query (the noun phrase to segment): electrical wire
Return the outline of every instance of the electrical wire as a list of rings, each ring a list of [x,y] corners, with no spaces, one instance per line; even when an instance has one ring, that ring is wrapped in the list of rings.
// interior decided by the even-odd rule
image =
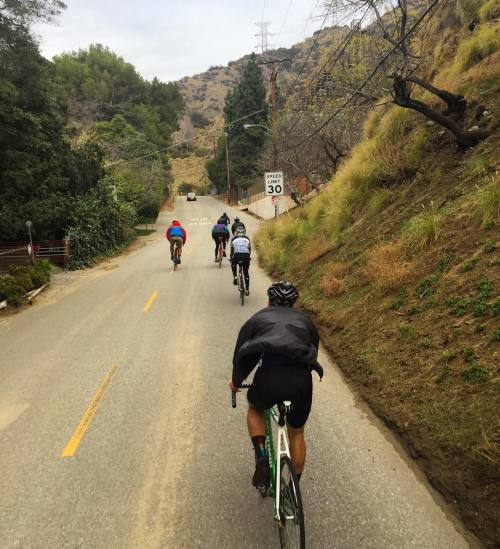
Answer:
[[[322,124],[317,128],[308,136],[302,140],[296,145],[290,147],[283,152],[293,149],[297,149],[310,139],[316,135],[330,123],[341,111],[345,109],[355,96],[359,94],[366,86],[386,60],[391,56],[408,37],[416,30],[420,23],[427,15],[437,5],[440,0],[434,0],[427,8],[414,24],[405,34],[379,61],[369,75],[356,91],[352,93],[336,111]]]
[[[128,163],[135,161],[141,160],[175,148],[181,145],[192,142],[194,138],[190,138],[176,143],[167,147],[158,150],[148,154],[130,159],[123,159],[116,162],[110,163],[107,167]],[[202,136],[206,135],[210,135],[213,133],[219,133],[221,129],[229,128],[238,122],[249,118],[266,110],[266,108],[262,108],[247,115],[243,116],[228,123],[223,124],[220,128],[216,128],[200,132]]]

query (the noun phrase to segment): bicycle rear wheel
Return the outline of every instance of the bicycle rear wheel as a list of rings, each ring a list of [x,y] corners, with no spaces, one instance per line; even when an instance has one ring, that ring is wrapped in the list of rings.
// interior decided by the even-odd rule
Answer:
[[[245,288],[243,274],[240,268],[240,271],[238,277],[238,286],[240,293],[241,305],[244,306],[245,294]]]
[[[288,456],[282,456],[280,462],[280,505],[279,512],[281,521],[278,527],[279,531],[280,544],[282,549],[305,549],[305,533],[304,518],[302,502],[299,483],[293,464]]]

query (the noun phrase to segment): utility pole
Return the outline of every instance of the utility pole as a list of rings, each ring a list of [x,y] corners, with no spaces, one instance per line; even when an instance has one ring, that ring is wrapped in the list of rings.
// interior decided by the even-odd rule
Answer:
[[[275,172],[278,168],[278,157],[277,134],[277,78],[279,63],[280,63],[288,59],[284,58],[285,59],[275,59],[260,62],[261,65],[271,65],[270,88],[270,100],[272,112],[271,113],[272,156],[272,168]],[[279,204],[275,204],[275,217],[278,217],[279,211]]]
[[[231,202],[230,195],[231,188],[230,179],[229,161],[228,142],[228,138],[226,130],[224,133],[225,141],[225,150],[226,164],[227,186],[227,200],[229,206]]]

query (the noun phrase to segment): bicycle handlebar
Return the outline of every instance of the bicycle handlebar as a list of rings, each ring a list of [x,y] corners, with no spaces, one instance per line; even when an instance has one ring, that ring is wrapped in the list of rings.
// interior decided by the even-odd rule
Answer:
[[[237,392],[233,391],[231,391],[232,408],[236,408],[236,398]],[[240,389],[248,389],[250,386],[250,384],[245,384],[241,385]]]

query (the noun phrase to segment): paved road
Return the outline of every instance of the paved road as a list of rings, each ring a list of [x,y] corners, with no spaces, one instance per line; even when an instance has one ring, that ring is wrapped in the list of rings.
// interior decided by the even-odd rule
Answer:
[[[264,304],[268,281],[255,262],[252,266],[252,294],[242,309],[226,263],[220,271],[213,262],[209,227],[223,210],[221,203],[205,197],[196,203],[178,201],[176,216],[186,224],[189,237],[180,271],[172,273],[162,231],[146,247],[84,272],[62,274],[34,306],[0,322],[0,548],[48,548],[269,548],[278,546],[270,500],[262,500],[250,486],[253,456],[244,425],[244,405],[232,410],[227,385],[233,346],[239,326]],[[326,368],[325,382],[315,384],[315,403],[307,434],[310,456],[303,482],[308,548],[459,548],[469,546],[421,480],[414,474],[389,438],[357,404],[333,365],[323,358]],[[163,227],[172,216],[163,213],[158,223]],[[257,222],[242,214],[252,231]]]

